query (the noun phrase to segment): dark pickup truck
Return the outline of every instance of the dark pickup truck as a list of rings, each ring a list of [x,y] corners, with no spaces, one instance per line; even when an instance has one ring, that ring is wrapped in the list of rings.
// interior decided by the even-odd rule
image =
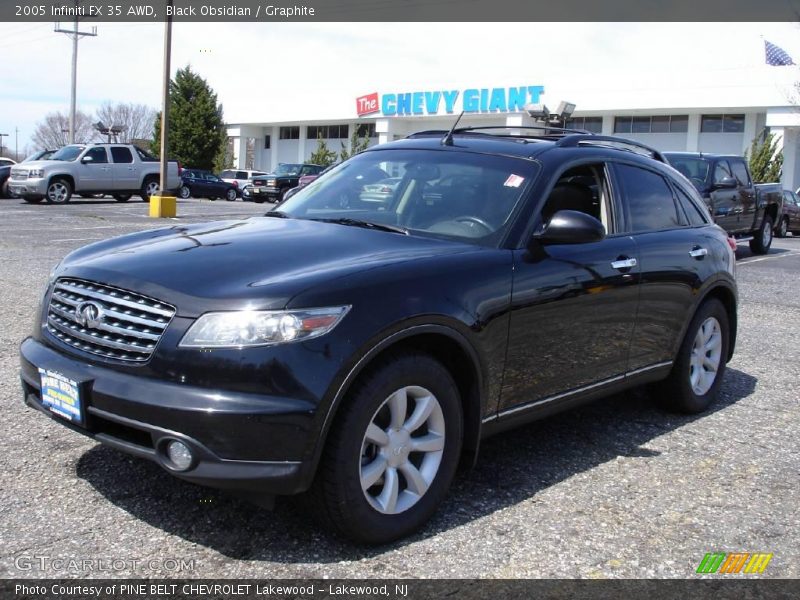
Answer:
[[[697,188],[709,209],[714,221],[738,241],[748,241],[753,253],[762,254],[768,253],[773,237],[773,229],[782,210],[783,198],[782,186],[778,183],[754,184],[745,160],[741,156],[692,153],[665,152],[664,156],[671,165],[688,179]]]
[[[298,185],[300,176],[319,174],[326,168],[315,164],[287,164],[281,163],[273,173],[252,178],[253,185],[249,187],[247,195],[243,195],[243,199],[251,199],[256,202],[262,202],[266,199],[270,202],[282,201],[287,192]]]

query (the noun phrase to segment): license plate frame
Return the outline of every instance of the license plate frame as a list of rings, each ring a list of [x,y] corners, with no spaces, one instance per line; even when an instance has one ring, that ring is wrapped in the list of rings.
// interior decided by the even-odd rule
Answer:
[[[52,414],[61,419],[84,428],[86,420],[86,392],[84,382],[77,381],[58,371],[49,369],[39,368],[42,406]]]

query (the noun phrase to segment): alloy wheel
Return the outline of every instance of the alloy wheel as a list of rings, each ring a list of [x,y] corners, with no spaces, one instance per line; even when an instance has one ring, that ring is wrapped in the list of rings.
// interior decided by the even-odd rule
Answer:
[[[65,184],[64,185],[61,181],[52,183],[48,188],[47,195],[49,201],[53,203],[65,203],[68,196],[68,190]]]
[[[699,327],[692,346],[690,361],[690,384],[694,393],[699,396],[706,394],[713,385],[716,379],[722,358],[722,333],[720,325],[716,318],[710,316]]]

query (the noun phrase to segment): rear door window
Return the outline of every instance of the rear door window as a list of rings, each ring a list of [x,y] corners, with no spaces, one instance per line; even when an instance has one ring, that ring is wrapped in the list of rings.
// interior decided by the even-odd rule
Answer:
[[[679,215],[671,188],[661,175],[647,169],[618,163],[615,167],[621,185],[628,216],[630,232],[642,232],[664,230],[683,226],[683,221]]]
[[[733,175],[736,179],[739,185],[746,186],[750,186],[750,178],[746,167],[743,161],[739,160],[734,160],[729,163],[732,170]]]
[[[133,163],[133,156],[131,152],[128,148],[124,147],[112,147],[111,150],[112,158],[114,163]]]

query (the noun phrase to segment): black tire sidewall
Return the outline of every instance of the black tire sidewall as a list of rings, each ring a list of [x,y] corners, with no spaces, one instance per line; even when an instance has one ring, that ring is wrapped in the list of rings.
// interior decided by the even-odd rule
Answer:
[[[728,356],[730,340],[730,327],[728,314],[721,302],[712,298],[704,302],[694,316],[684,338],[669,380],[669,384],[665,390],[664,400],[669,408],[687,413],[698,413],[707,409],[715,399],[724,378]],[[722,334],[721,357],[716,379],[710,389],[702,396],[695,394],[691,386],[689,375],[692,345],[700,325],[710,317],[715,317],[719,323]]]
[[[788,231],[788,222],[786,218],[782,218],[776,234],[777,236],[782,238],[787,236]]]
[[[226,200],[229,201],[234,201],[237,199],[238,195],[235,190],[232,188],[226,192]],[[232,190],[233,194],[233,198],[229,197],[231,193]]]
[[[455,474],[460,454],[463,432],[463,419],[458,389],[448,371],[436,360],[425,355],[402,356],[384,365],[348,400],[352,403],[336,426],[340,427],[338,439],[329,458],[334,461],[335,480],[333,494],[335,501],[345,514],[344,522],[339,524],[340,530],[351,538],[368,543],[384,543],[407,535],[416,530],[429,520],[446,494]],[[377,512],[366,499],[360,485],[359,470],[362,442],[367,428],[377,410],[388,396],[400,388],[416,384],[431,391],[440,403],[445,419],[445,448],[437,474],[427,491],[417,503],[407,510],[396,515],[387,515]]]
[[[771,217],[765,216],[759,229],[755,237],[750,243],[750,247],[753,252],[760,254],[766,254],[771,246],[772,240],[772,233],[773,223]],[[768,232],[770,236],[770,240],[768,244],[763,243]]]
[[[189,187],[184,185],[179,188],[179,190],[178,194],[181,199],[187,199],[192,196],[191,195],[191,191]],[[184,190],[186,190],[186,194],[184,196]]]

